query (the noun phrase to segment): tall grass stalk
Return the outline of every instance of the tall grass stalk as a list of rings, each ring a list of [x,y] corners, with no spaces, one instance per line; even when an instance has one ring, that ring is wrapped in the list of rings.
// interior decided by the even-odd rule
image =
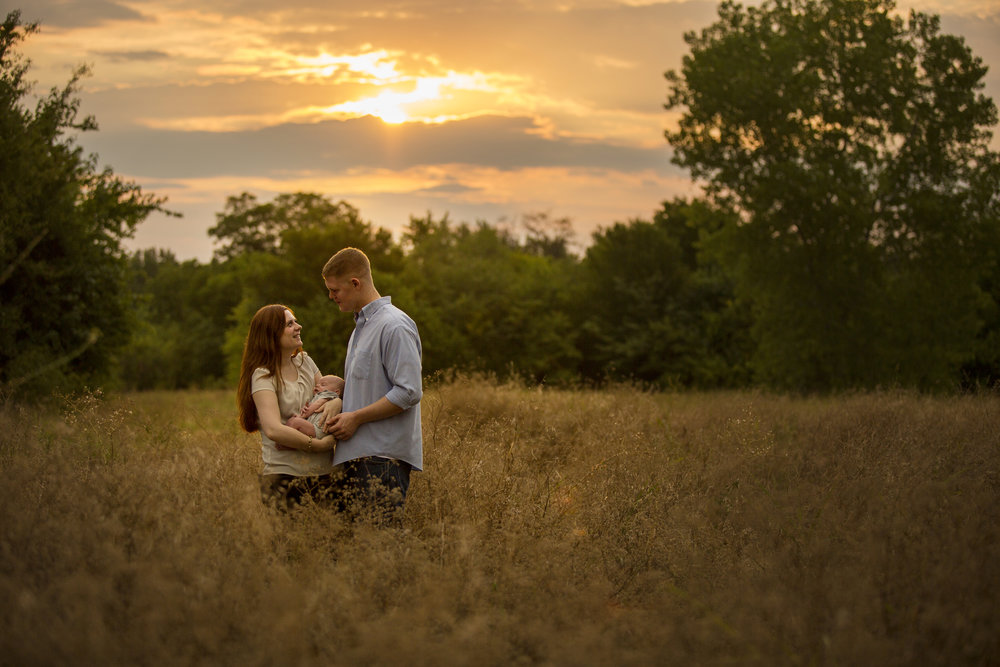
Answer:
[[[258,499],[259,440],[237,431],[231,392],[197,392],[66,398],[51,410],[7,408],[0,415],[0,651],[4,664],[308,665],[319,664],[615,664],[996,664],[1000,657],[1000,472],[1000,399],[994,396],[931,398],[897,392],[802,400],[756,393],[649,394],[625,386],[601,392],[540,390],[465,378],[429,388],[423,403],[426,472],[414,474],[403,528],[374,528],[310,506],[289,516],[270,513]]]

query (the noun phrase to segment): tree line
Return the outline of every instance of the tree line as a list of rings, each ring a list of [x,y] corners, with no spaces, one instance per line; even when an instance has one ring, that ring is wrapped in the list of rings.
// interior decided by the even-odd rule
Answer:
[[[372,259],[379,288],[416,319],[422,333],[425,373],[478,372],[548,384],[632,381],[659,388],[715,388],[759,385],[798,392],[896,386],[941,390],[996,385],[1000,378],[1000,156],[990,148],[997,107],[982,92],[986,67],[958,37],[941,33],[937,17],[916,13],[901,19],[887,0],[791,0],[750,7],[723,1],[716,23],[684,37],[690,49],[679,71],[668,71],[666,107],[681,112],[677,129],[665,133],[675,160],[705,187],[702,197],[668,200],[649,218],[613,223],[593,234],[584,252],[575,254],[569,220],[529,214],[518,227],[451,221],[448,216],[412,216],[399,238],[365,221],[356,207],[321,193],[285,193],[265,203],[249,192],[230,196],[209,232],[218,247],[211,262],[181,261],[163,248],[127,254],[121,243],[149,213],[165,204],[83,156],[71,132],[95,129],[93,119],[76,120],[78,75],[30,109],[24,105],[26,65],[12,48],[34,30],[11,12],[0,33],[0,141],[2,252],[0,350],[3,394],[100,382],[135,389],[231,385],[249,318],[261,304],[280,302],[292,307],[303,324],[306,347],[328,373],[341,369],[352,322],[328,302],[318,271],[330,254],[347,245],[363,248]]]
[[[701,258],[689,242],[697,236],[696,220],[719,224],[697,205],[682,201],[668,202],[653,220],[619,224],[600,233],[582,258],[571,253],[568,221],[531,215],[520,228],[452,222],[446,217],[412,217],[399,240],[363,221],[354,206],[313,193],[284,194],[265,204],[247,192],[230,198],[211,233],[220,245],[212,262],[179,261],[169,252],[151,249],[130,256],[134,310],[142,326],[121,354],[122,379],[134,388],[171,388],[233,380],[249,317],[264,303],[282,303],[292,308],[303,325],[305,346],[325,370],[341,368],[353,322],[330,303],[318,272],[331,253],[344,246],[362,247],[372,260],[377,284],[420,325],[426,374],[459,370],[542,383],[599,382],[611,378],[625,378],[659,386],[739,386],[750,378],[746,367],[750,350],[748,311],[734,300],[732,287],[712,261]]]

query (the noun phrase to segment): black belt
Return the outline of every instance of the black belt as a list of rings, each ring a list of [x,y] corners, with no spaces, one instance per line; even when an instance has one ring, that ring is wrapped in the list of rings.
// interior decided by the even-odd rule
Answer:
[[[360,463],[364,463],[366,462],[382,464],[389,463],[399,465],[404,462],[399,460],[391,458],[378,456],[369,456],[353,460]]]

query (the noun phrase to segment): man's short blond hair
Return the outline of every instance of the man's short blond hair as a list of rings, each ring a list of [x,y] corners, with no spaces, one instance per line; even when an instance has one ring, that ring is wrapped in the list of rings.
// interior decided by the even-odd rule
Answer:
[[[329,277],[340,278],[356,278],[371,281],[371,270],[370,261],[363,251],[352,247],[342,249],[333,255],[326,263],[321,273],[324,279]]]

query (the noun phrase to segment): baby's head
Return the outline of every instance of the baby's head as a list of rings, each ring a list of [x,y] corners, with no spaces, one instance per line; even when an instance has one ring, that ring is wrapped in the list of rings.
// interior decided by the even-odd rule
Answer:
[[[342,396],[345,382],[342,378],[334,375],[325,375],[318,380],[314,388],[314,394],[323,391],[331,391],[335,392],[340,396]]]

